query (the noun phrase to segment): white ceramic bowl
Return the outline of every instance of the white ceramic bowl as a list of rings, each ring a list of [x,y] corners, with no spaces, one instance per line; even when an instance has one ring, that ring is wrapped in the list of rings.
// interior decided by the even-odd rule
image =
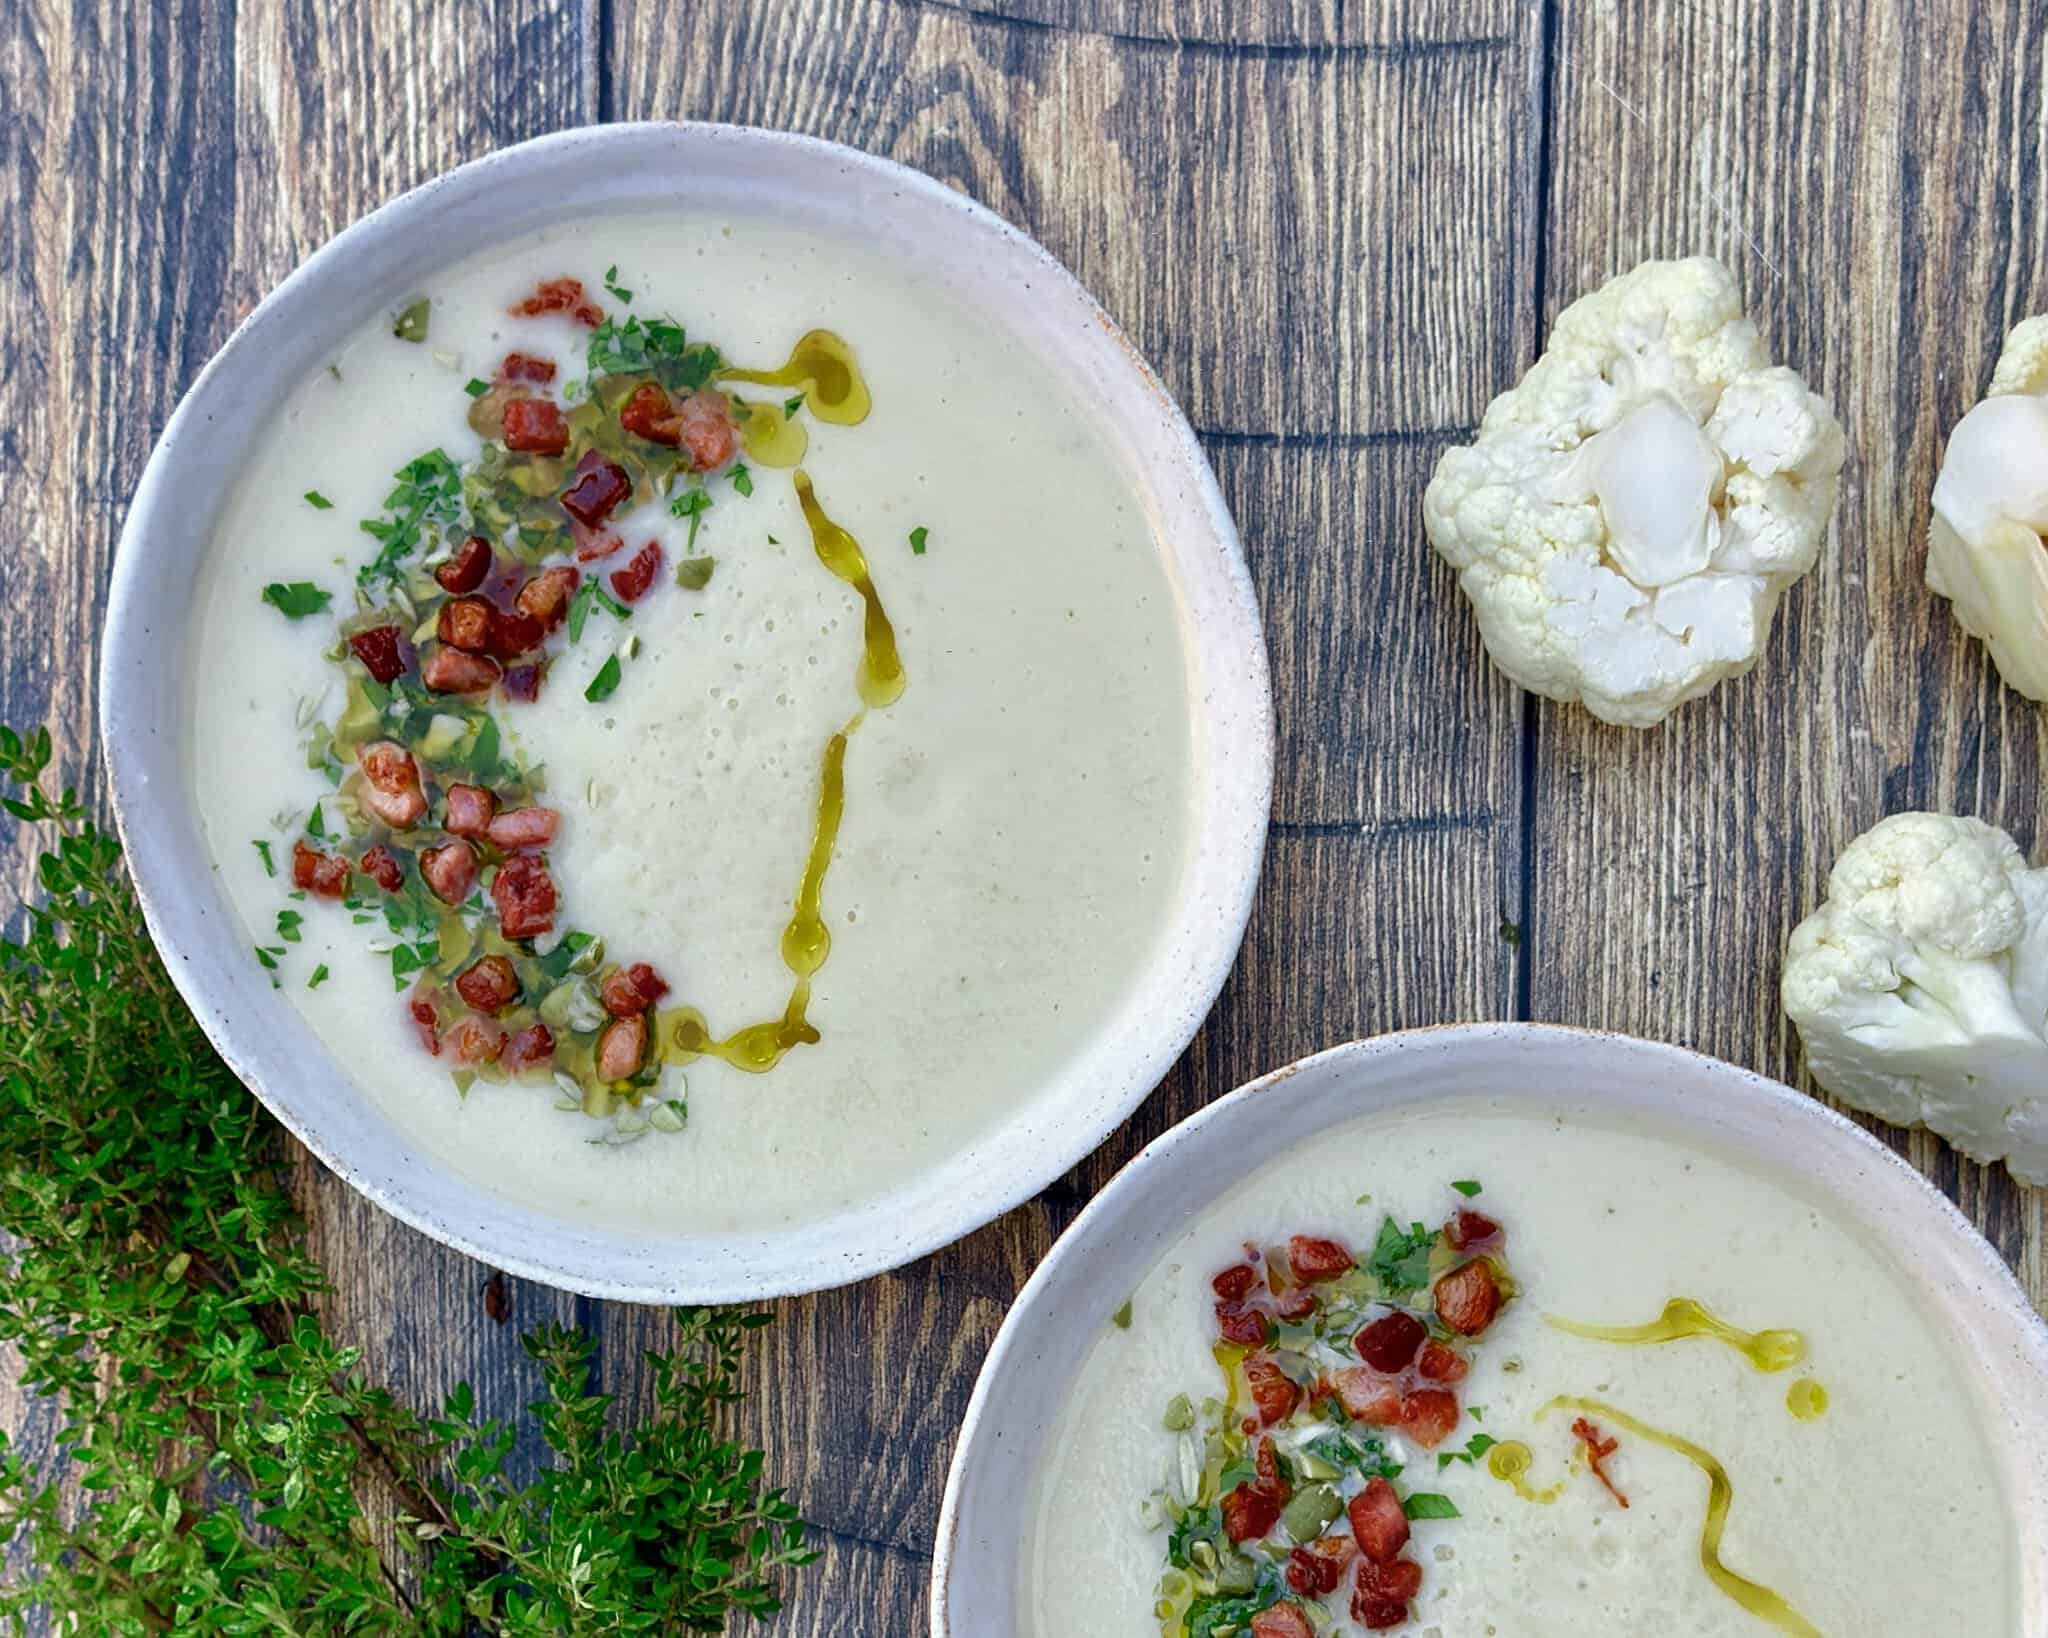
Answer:
[[[1456,1095],[1493,1092],[1623,1119],[1825,1191],[1837,1216],[1887,1252],[1928,1303],[1936,1327],[1953,1337],[1980,1389],[2022,1541],[2024,1625],[2016,1638],[2048,1635],[2048,1565],[2037,1545],[2048,1537],[2048,1332],[2003,1263],[1945,1197],[1866,1132],[1815,1101],[1757,1075],[1677,1048],[1610,1035],[1535,1025],[1490,1024],[1408,1032],[1335,1048],[1254,1081],[1180,1124],[1137,1155],[1062,1236],[1014,1304],[987,1358],[964,1422],[943,1502],[932,1579],[932,1638],[1011,1638],[1034,1520],[1035,1487],[1045,1436],[1057,1422],[1066,1390],[1119,1305],[1206,1206],[1266,1163],[1322,1131],[1374,1112],[1392,1114]]]
[[[674,124],[597,127],[536,140],[467,165],[385,206],[320,249],[260,305],[201,374],[159,442],[132,505],[115,564],[101,675],[102,718],[116,813],[149,924],[176,983],[223,1057],[317,1156],[367,1196],[421,1230],[514,1272],[592,1295],[653,1302],[744,1300],[850,1282],[916,1258],[984,1224],[1069,1169],[1130,1114],[1183,1049],[1212,1003],[1240,944],[1261,860],[1271,786],[1273,728],[1263,633],[1237,535],[1194,436],[1171,399],[1096,303],[1042,248],[951,188],[895,164],[812,139],[732,127]],[[775,212],[825,228],[856,227],[873,247],[897,250],[1050,364],[1134,475],[1179,597],[1194,701],[1197,811],[1186,881],[1166,934],[1106,1028],[1002,1125],[885,1199],[781,1234],[633,1236],[578,1227],[460,1180],[419,1155],[364,1095],[248,955],[249,937],[217,885],[188,788],[188,631],[198,568],[242,460],[283,398],[375,313],[388,310],[466,245],[515,238],[554,221],[669,205]]]

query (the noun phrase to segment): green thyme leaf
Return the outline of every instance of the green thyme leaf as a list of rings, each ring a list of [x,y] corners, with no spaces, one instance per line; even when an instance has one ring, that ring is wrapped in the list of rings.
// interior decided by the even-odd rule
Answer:
[[[309,505],[318,510],[331,510],[334,504],[320,492],[316,490],[307,490],[303,497]]]
[[[296,620],[324,611],[331,602],[331,594],[308,582],[272,583],[265,586],[261,594],[262,601],[276,608],[288,618]]]

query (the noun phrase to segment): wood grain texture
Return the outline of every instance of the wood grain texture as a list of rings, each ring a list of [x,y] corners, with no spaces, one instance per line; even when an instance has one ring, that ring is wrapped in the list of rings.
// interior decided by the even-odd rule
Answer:
[[[2048,6],[2018,0],[1945,8],[1660,0],[1099,0],[390,0],[17,0],[0,8],[0,564],[0,719],[53,718],[70,767],[88,767],[99,605],[123,507],[175,398],[241,315],[305,253],[362,212],[458,160],[554,126],[599,118],[717,118],[810,131],[913,164],[972,194],[1049,245],[1126,327],[1196,422],[1245,537],[1271,643],[1280,734],[1274,834],[1244,953],[1202,1035],[1132,1122],[1070,1176],[958,1246],[858,1288],[786,1303],[752,1355],[742,1427],[823,1531],[824,1560],[790,1584],[787,1638],[898,1638],[919,1633],[943,1472],[976,1369],[1018,1286],[1093,1192],[1150,1137],[1235,1084],[1324,1044],[1394,1028],[1520,1012],[1679,1040],[1780,1075],[1799,1063],[1774,995],[1780,949],[1842,844],[1886,811],[1927,804],[1981,813],[2048,850],[2038,811],[2048,715],[2007,692],[1920,581],[1928,490],[1943,433],[1980,392],[2006,325],[2048,302],[2042,186]],[[1486,666],[1469,614],[1420,534],[1419,493],[1436,458],[1529,363],[1563,302],[1642,257],[1701,250],[1738,267],[1772,347],[1837,399],[1855,451],[1828,560],[1792,597],[1762,668],[1652,735],[1629,735],[1524,699]],[[468,1375],[487,1414],[512,1414],[536,1386],[515,1339],[541,1317],[573,1317],[597,1332],[604,1385],[640,1403],[668,1316],[512,1285],[509,1324],[483,1317],[484,1268],[399,1227],[305,1161],[299,1189],[337,1289],[329,1317],[378,1374],[423,1404]],[[2045,1296],[2044,1199],[1918,1138],[1902,1143]],[[49,1417],[0,1390],[0,1422],[47,1449]]]

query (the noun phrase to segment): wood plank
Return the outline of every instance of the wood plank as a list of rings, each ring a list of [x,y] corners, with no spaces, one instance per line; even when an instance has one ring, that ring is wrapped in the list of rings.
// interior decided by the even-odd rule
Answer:
[[[980,1360],[1016,1288],[1093,1191],[1146,1140],[1233,1085],[1304,1052],[1362,1033],[1512,1010],[1515,956],[1500,936],[1501,908],[1520,902],[1519,704],[1480,667],[1469,631],[1384,616],[1384,610],[1436,603],[1450,582],[1419,546],[1414,497],[1449,429],[1474,423],[1495,377],[1532,346],[1536,216],[1513,171],[1534,145],[1530,37],[1507,5],[1361,7],[1343,30],[1340,7],[1031,3],[1001,10],[843,0],[823,8],[781,1],[712,11],[685,45],[660,36],[649,5],[613,6],[614,115],[732,119],[805,130],[898,158],[959,186],[1046,242],[1128,329],[1199,425],[1247,542],[1271,641],[1280,726],[1275,835],[1244,958],[1195,1046],[1137,1117],[1066,1180],[961,1245],[856,1290],[780,1305],[772,1345],[753,1361],[743,1427],[834,1542],[829,1559],[794,1584],[786,1634],[921,1633],[924,1587],[905,1555],[928,1553],[954,1433]],[[1468,236],[1385,232],[1420,196],[1445,198],[1485,225]],[[625,1358],[667,1334],[661,1314],[607,1312],[607,1358]],[[1448,138],[1426,146],[1406,139],[1426,122]],[[1201,39],[1181,50],[1145,34]]]
[[[2018,0],[1976,5],[1968,18],[1907,6],[1844,10],[1804,0],[1764,8],[1723,0],[1680,8],[1636,0],[1611,7],[1551,7],[1557,25],[1543,313],[1642,258],[1711,251],[1738,270],[1771,348],[1837,402],[1853,451],[1831,545],[1819,570],[1795,591],[1759,670],[1647,736],[1601,728],[1578,710],[1541,709],[1536,744],[1534,912],[1530,932],[1534,1014],[1681,1041],[1774,1075],[1797,1077],[1801,1057],[1775,997],[1785,937],[1818,900],[1838,850],[1885,813],[1919,807],[1974,813],[2011,829],[2038,859],[2048,847],[2038,800],[2048,755],[2048,713],[1998,685],[1987,658],[1922,584],[1929,494],[1945,433],[1982,392],[2008,324],[2048,305],[2042,72],[2048,16]],[[1985,1229],[2040,1303],[2048,1299],[2048,1192],[2025,1190],[1917,1135],[1901,1145]]]

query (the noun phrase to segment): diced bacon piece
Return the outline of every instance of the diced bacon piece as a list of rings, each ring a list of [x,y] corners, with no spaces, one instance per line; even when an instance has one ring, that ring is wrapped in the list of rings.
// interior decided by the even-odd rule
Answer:
[[[351,868],[346,858],[315,849],[302,840],[294,843],[292,876],[294,887],[321,897],[338,899],[347,896]]]
[[[1273,1529],[1280,1516],[1282,1504],[1263,1488],[1247,1482],[1240,1484],[1222,1498],[1221,1509],[1225,1531],[1235,1544],[1262,1538]]]
[[[1426,1380],[1446,1384],[1454,1384],[1464,1379],[1469,1371],[1469,1361],[1458,1351],[1432,1338],[1423,1347],[1418,1364],[1418,1372]]]
[[[1460,1411],[1456,1396],[1447,1390],[1427,1387],[1406,1395],[1401,1404],[1400,1425],[1405,1434],[1426,1449],[1434,1449],[1452,1430],[1458,1422]]]
[[[1353,1536],[1365,1558],[1384,1565],[1397,1557],[1409,1539],[1410,1529],[1399,1495],[1385,1477],[1373,1476],[1362,1491],[1352,1497],[1347,1508]]]
[[[457,840],[440,847],[424,851],[419,856],[419,866],[423,878],[438,897],[449,904],[459,904],[468,898],[480,874],[480,861],[476,850],[466,841]]]
[[[622,407],[620,417],[623,428],[629,433],[643,440],[671,447],[679,447],[681,431],[674,420],[674,410],[667,392],[657,383],[647,382],[638,387]]]
[[[1351,1606],[1351,1617],[1369,1630],[1385,1630],[1400,1626],[1407,1621],[1410,1601],[1419,1593],[1422,1583],[1422,1568],[1411,1560],[1399,1559],[1383,1564],[1361,1558],[1356,1573],[1355,1590]]]
[[[500,382],[519,381],[545,385],[553,382],[557,373],[555,363],[550,359],[515,351],[507,354],[498,367],[496,378]]]
[[[707,388],[694,393],[677,406],[675,420],[681,447],[688,452],[693,471],[706,472],[723,466],[733,458],[739,447],[739,432],[729,401],[723,393]]]
[[[396,742],[385,740],[366,744],[358,751],[358,763],[366,783],[360,795],[361,804],[384,823],[397,830],[409,829],[425,818],[428,806],[413,756]]]
[[[408,1010],[423,1047],[430,1055],[439,1056],[441,1049],[437,1015],[434,1006],[426,999],[416,998],[409,1003]]]
[[[559,827],[560,815],[557,811],[536,806],[528,806],[503,811],[488,823],[488,837],[493,845],[508,852],[545,847],[553,840]]]
[[[1473,1337],[1485,1331],[1498,1312],[1502,1299],[1499,1284],[1489,1264],[1482,1260],[1475,1260],[1462,1265],[1439,1278],[1434,1286],[1434,1299],[1437,1316],[1446,1327],[1462,1336]]]
[[[636,963],[616,970],[605,979],[600,989],[600,999],[606,1011],[615,1017],[629,1017],[645,1012],[671,989],[650,964]]]
[[[610,579],[613,592],[622,602],[631,603],[644,596],[651,587],[662,566],[664,555],[658,543],[650,541],[635,555],[625,567],[611,574]]]
[[[1345,1412],[1351,1419],[1377,1426],[1394,1426],[1402,1420],[1402,1398],[1398,1387],[1366,1368],[1358,1367],[1338,1371],[1331,1377],[1331,1388]]]
[[[514,854],[500,866],[490,888],[504,937],[517,940],[535,937],[552,929],[557,900],[555,885],[544,859],[530,854]]]
[[[515,702],[531,704],[538,700],[546,670],[545,662],[507,667],[500,681],[506,696]]]
[[[456,979],[454,987],[465,1003],[479,1013],[494,1013],[511,1004],[521,993],[520,981],[510,961],[501,956],[491,955],[480,959]]]
[[[443,826],[451,835],[469,838],[483,838],[497,809],[496,796],[486,788],[458,782],[449,786],[446,791]]]
[[[471,402],[466,419],[471,428],[481,437],[488,440],[500,440],[504,437],[506,411],[510,404],[532,398],[532,390],[525,384],[498,382]]]
[[[436,631],[440,641],[454,648],[473,653],[481,653],[490,647],[493,606],[480,596],[464,595],[445,602],[439,612]]]
[[[512,1034],[508,1039],[501,1063],[514,1074],[551,1063],[555,1048],[555,1039],[547,1026],[537,1023]]]
[[[488,578],[495,556],[490,543],[484,536],[472,535],[464,540],[451,557],[435,569],[435,578],[445,591],[458,596],[473,592]]]
[[[381,844],[365,850],[357,867],[387,893],[398,893],[403,887],[403,870],[398,857]]]
[[[1225,1269],[1212,1279],[1212,1287],[1218,1299],[1234,1302],[1240,1301],[1250,1293],[1259,1280],[1255,1270],[1248,1265],[1241,1264]]]
[[[1376,1370],[1389,1375],[1399,1373],[1410,1364],[1427,1336],[1427,1329],[1421,1321],[1407,1311],[1395,1310],[1384,1314],[1360,1329],[1354,1337],[1354,1347],[1361,1358]]]
[[[1604,1462],[1619,1449],[1618,1440],[1610,1436],[1603,1437],[1599,1426],[1583,1416],[1573,1420],[1572,1433],[1585,1447],[1590,1467],[1596,1477],[1624,1510],[1630,1507],[1629,1499],[1617,1486],[1605,1469]]]
[[[475,1066],[497,1061],[506,1044],[506,1032],[495,1024],[479,1018],[469,1017],[461,1020],[447,1032],[446,1043],[458,1063],[468,1066]]]
[[[508,450],[556,457],[566,451],[569,437],[567,426],[559,405],[552,400],[543,398],[514,398],[503,405],[503,440]]]
[[[560,497],[560,504],[569,515],[587,528],[597,528],[632,492],[632,482],[624,468],[610,461],[595,448],[585,451],[574,470],[570,484]]]
[[[1297,1604],[1282,1601],[1254,1614],[1250,1622],[1251,1638],[1315,1638],[1315,1632],[1308,1619]]]
[[[600,1078],[611,1081],[627,1080],[639,1071],[646,1055],[648,1030],[645,1015],[617,1019],[607,1024],[599,1038],[596,1053],[596,1071]]]
[[[603,323],[603,310],[587,299],[582,281],[569,277],[541,281],[533,294],[508,310],[514,317],[535,317],[553,313],[566,313],[593,329]]]
[[[1275,1310],[1279,1318],[1291,1322],[1299,1322],[1313,1315],[1320,1306],[1320,1300],[1314,1292],[1305,1288],[1297,1287],[1283,1293],[1276,1299]]]
[[[436,646],[428,656],[423,667],[422,676],[427,687],[435,692],[468,694],[487,690],[495,684],[500,674],[500,667],[490,658],[450,646]]]
[[[1304,1284],[1311,1284],[1336,1278],[1354,1267],[1354,1260],[1349,1250],[1336,1240],[1296,1235],[1290,1238],[1288,1249],[1288,1263],[1296,1280]]]
[[[1342,1580],[1344,1571],[1357,1552],[1353,1538],[1347,1535],[1332,1535],[1293,1550],[1289,1557],[1286,1576],[1289,1585],[1294,1591],[1310,1597],[1324,1596],[1336,1591]]]
[[[396,625],[385,625],[356,632],[347,637],[348,646],[376,682],[387,685],[404,672],[406,665],[401,644],[402,631]]]
[[[1291,1495],[1291,1488],[1281,1475],[1275,1442],[1270,1435],[1261,1436],[1256,1450],[1255,1465],[1260,1485],[1276,1498],[1283,1507]]]
[[[509,661],[538,648],[544,639],[545,629],[543,622],[529,614],[515,610],[510,612],[493,608],[491,612],[488,642],[490,652],[501,661]]]
[[[615,532],[588,529],[571,519],[571,531],[575,544],[575,556],[579,563],[592,562],[612,555],[623,547],[623,537]]]
[[[1251,1355],[1244,1363],[1245,1376],[1262,1425],[1270,1426],[1283,1421],[1293,1413],[1301,1399],[1300,1389],[1285,1373],[1271,1355],[1262,1352]]]
[[[1502,1235],[1501,1227],[1492,1219],[1480,1213],[1467,1210],[1456,1211],[1445,1226],[1444,1232],[1449,1245],[1456,1250],[1464,1250]]]
[[[1224,1341],[1245,1346],[1263,1346],[1267,1339],[1267,1320],[1261,1313],[1236,1303],[1220,1302],[1215,1306],[1219,1334]]]
[[[570,565],[558,565],[544,570],[522,586],[514,599],[517,611],[539,621],[545,630],[551,630],[563,620],[581,579],[580,570]]]

